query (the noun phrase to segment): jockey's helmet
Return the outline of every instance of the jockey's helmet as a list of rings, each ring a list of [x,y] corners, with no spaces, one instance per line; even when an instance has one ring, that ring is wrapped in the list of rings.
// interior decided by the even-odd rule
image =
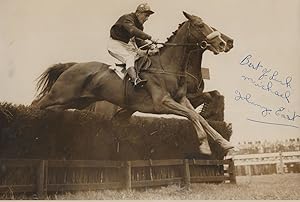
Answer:
[[[136,13],[146,13],[150,14],[150,15],[154,13],[155,12],[151,10],[150,6],[146,3],[143,3],[139,5],[138,6],[136,10]]]

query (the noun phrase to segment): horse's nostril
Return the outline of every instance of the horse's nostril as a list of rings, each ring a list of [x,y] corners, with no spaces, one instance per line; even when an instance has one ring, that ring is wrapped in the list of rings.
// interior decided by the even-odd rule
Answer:
[[[223,49],[225,47],[225,43],[224,42],[220,42],[219,47]]]

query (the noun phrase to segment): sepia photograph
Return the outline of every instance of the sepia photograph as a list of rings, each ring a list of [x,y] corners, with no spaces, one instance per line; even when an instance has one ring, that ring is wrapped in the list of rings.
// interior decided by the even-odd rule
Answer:
[[[300,0],[184,0],[0,0],[0,200],[300,200],[300,6]]]

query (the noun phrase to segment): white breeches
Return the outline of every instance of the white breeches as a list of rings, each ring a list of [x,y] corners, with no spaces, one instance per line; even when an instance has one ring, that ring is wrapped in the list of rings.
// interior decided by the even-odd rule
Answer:
[[[123,63],[126,64],[126,70],[131,67],[134,67],[134,64],[136,60],[140,57],[138,54],[138,48],[134,40],[131,40],[127,43],[117,40],[115,40],[110,37],[108,42],[108,46],[107,48],[110,55],[111,55],[118,60]]]

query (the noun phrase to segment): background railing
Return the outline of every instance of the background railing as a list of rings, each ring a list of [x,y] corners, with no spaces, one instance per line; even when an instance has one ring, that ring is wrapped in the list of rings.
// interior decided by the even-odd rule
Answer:
[[[272,153],[252,154],[238,155],[230,156],[226,157],[234,159],[236,171],[236,175],[258,175],[271,174],[296,173],[300,173],[300,151],[293,152],[284,152]]]

